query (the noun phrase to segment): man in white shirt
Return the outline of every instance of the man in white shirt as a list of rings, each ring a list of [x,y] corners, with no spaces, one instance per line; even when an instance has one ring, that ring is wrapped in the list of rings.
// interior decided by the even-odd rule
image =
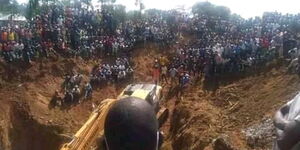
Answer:
[[[176,86],[176,80],[177,82],[176,77],[178,72],[176,68],[174,67],[172,67],[169,71],[171,79],[171,87],[172,87],[174,83]]]

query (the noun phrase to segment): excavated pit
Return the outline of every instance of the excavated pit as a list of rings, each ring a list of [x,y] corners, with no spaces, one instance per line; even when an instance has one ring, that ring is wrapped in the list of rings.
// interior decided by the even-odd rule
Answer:
[[[200,85],[191,87],[180,102],[175,107],[171,120],[169,139],[172,146],[165,145],[166,150],[172,147],[173,150],[212,150],[225,150],[254,149],[267,150],[272,148],[272,143],[275,137],[272,120],[275,113],[282,105],[296,95],[300,86],[298,76],[287,74],[286,66],[279,63],[277,68],[271,67],[266,67],[266,70],[260,74],[250,74],[242,77],[235,81],[227,82],[227,84],[222,85],[214,92],[206,93]],[[275,64],[268,64],[272,66]]]
[[[7,113],[6,124],[7,128],[5,129],[3,128],[4,124],[2,124],[1,137],[1,149],[22,150],[38,150],[42,149],[47,150],[51,150],[58,149],[62,142],[64,138],[58,134],[63,130],[57,126],[53,126],[45,125],[41,124],[33,118],[30,114],[29,106],[23,103],[14,102],[10,102]]]
[[[201,150],[262,149],[270,149],[272,139],[262,143],[256,143],[256,137],[254,136],[249,140],[246,133],[253,135],[264,135],[255,133],[258,130],[251,128],[259,128],[260,124],[264,124],[264,120],[272,119],[274,112],[283,104],[289,100],[297,93],[300,86],[296,75],[291,75],[286,73],[286,66],[283,64],[273,64],[260,74],[254,74],[244,75],[238,78],[235,77],[220,83],[220,88],[213,92],[208,93],[203,90],[203,82],[191,85],[179,103],[175,104],[176,98],[173,94],[169,92],[169,86],[165,86],[164,90],[166,97],[165,107],[170,109],[170,117],[162,129],[165,134],[165,141],[162,150]],[[68,109],[54,108],[49,107],[50,101],[56,89],[59,89],[63,80],[62,76],[70,71],[75,70],[81,73],[87,78],[94,64],[100,61],[88,61],[69,59],[60,59],[55,61],[39,61],[29,66],[16,69],[18,67],[4,67],[4,64],[0,63],[0,149],[7,150],[57,150],[66,140],[63,135],[67,135],[72,136],[85,122],[93,109],[92,104],[98,105],[104,98],[115,98],[126,84],[116,86],[112,84],[106,86],[95,90],[92,100],[72,107]],[[161,55],[158,49],[153,43],[144,48],[141,46],[137,47],[133,56],[133,61],[135,65],[134,83],[138,82],[147,83],[151,82],[151,71],[149,66],[152,66],[153,59]],[[273,135],[267,134],[268,137]],[[185,43],[187,40],[180,43]]]

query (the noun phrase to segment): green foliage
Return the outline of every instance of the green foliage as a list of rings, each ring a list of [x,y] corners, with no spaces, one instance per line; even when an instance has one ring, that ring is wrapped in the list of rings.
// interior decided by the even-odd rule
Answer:
[[[5,15],[8,14],[16,15],[17,14],[24,14],[24,6],[23,4],[19,4],[16,0],[3,0],[5,1],[1,1],[0,9],[0,13]]]
[[[130,11],[126,13],[126,18],[129,20],[131,20],[135,22],[136,21],[140,20],[141,18],[140,11],[134,10],[132,11]]]
[[[203,15],[211,17],[219,17],[227,19],[230,17],[230,13],[231,13],[229,8],[222,6],[216,6],[208,2],[199,2],[194,5],[193,5],[192,9],[192,13],[195,15]]]
[[[114,8],[113,13],[112,13],[114,17],[118,22],[119,23],[124,22],[126,19],[126,7],[123,5],[115,5]]]
[[[40,10],[40,7],[39,0],[29,0],[29,2],[27,6],[26,18],[30,20],[31,19],[36,15],[39,14]]]
[[[231,12],[229,8],[224,6],[217,6],[216,5],[215,10],[217,16],[223,18],[227,18],[225,19],[229,18]]]
[[[144,13],[146,17],[150,17],[159,15],[163,14],[163,11],[158,9],[149,9],[144,12]]]

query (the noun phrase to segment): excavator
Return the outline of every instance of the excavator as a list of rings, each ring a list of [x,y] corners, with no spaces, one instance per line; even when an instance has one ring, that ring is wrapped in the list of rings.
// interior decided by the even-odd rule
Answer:
[[[169,114],[169,110],[161,105],[163,101],[162,94],[162,87],[158,85],[152,84],[131,84],[126,87],[116,99],[109,99],[103,100],[99,106],[92,112],[89,118],[86,122],[77,132],[72,138],[70,142],[63,144],[60,150],[87,150],[102,149],[99,147],[97,147],[97,141],[103,139],[104,131],[104,123],[108,112],[115,102],[124,98],[129,97],[134,97],[139,98],[148,102],[153,108],[155,110],[158,121],[160,128],[165,123],[168,118]]]

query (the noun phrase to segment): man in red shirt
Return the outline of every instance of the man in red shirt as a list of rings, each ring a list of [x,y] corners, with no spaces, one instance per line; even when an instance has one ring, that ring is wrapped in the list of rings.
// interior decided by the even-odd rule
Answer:
[[[4,30],[1,35],[1,39],[3,42],[7,42],[8,38],[8,32],[5,30]]]
[[[270,44],[269,40],[267,40],[269,39],[265,37],[264,36],[263,41],[262,45],[263,43],[263,48],[268,49]]]

